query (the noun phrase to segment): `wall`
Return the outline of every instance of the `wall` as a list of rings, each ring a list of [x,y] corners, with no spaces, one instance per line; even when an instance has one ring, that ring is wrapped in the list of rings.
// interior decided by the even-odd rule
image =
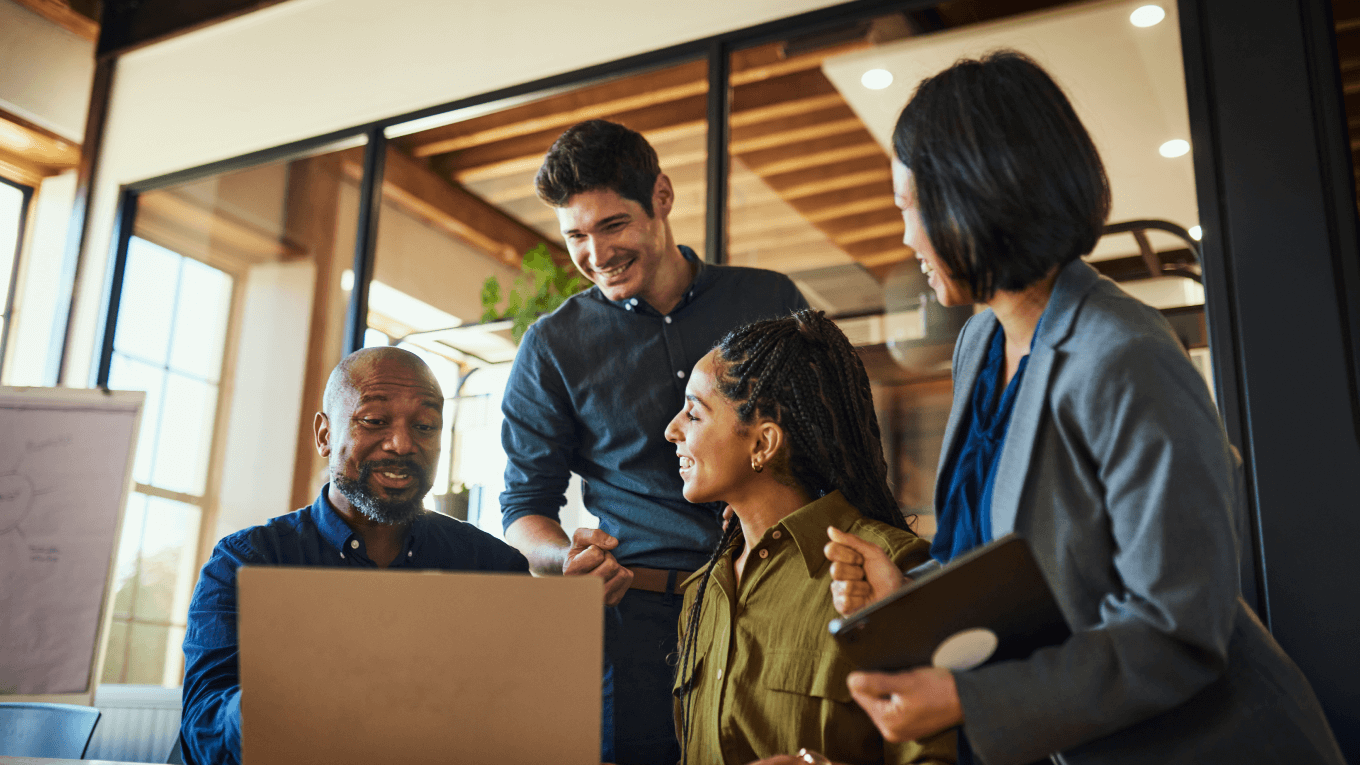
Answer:
[[[680,4],[649,0],[595,0],[586,13],[578,4],[547,0],[524,0],[511,4],[481,0],[395,0],[377,5],[368,0],[293,0],[126,54],[117,65],[86,250],[85,278],[76,301],[76,330],[67,358],[70,384],[87,384],[94,354],[118,186],[426,107],[834,4],[831,0],[694,0]]]
[[[270,263],[252,267],[242,286],[245,297],[224,451],[216,528],[210,531],[213,540],[295,509],[289,506],[296,435],[300,422],[302,383],[307,355],[308,331],[316,266],[308,260],[288,263]]]
[[[66,246],[71,210],[76,189],[76,172],[72,170],[45,179],[34,199],[35,208],[31,228],[27,230],[18,273],[14,309],[14,322],[9,331],[10,346],[4,366],[4,385],[41,386],[47,383],[47,366],[56,324],[61,280],[61,268]]]
[[[73,34],[8,0],[0,0],[0,108],[77,143],[82,142],[94,66],[94,43]]]

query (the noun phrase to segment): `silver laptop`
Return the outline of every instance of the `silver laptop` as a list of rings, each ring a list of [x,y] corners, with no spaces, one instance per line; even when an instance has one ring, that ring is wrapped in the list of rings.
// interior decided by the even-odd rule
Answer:
[[[599,763],[603,621],[601,583],[594,577],[533,578],[526,575],[479,573],[411,572],[283,567],[244,567],[238,575],[243,765],[422,763],[566,763]]]

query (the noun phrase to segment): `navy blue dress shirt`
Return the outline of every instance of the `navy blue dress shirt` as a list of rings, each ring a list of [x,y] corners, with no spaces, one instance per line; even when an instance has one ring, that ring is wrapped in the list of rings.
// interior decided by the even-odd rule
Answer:
[[[238,665],[236,572],[242,565],[286,565],[320,567],[377,567],[366,553],[365,545],[328,502],[326,485],[313,505],[223,538],[203,568],[189,607],[187,630],[183,646],[186,661],[181,732],[185,762],[191,765],[234,765],[240,762],[240,694]],[[426,512],[416,516],[402,549],[389,568],[464,571],[528,572],[528,561],[512,547],[469,524],[439,514]]]
[[[990,506],[997,468],[1005,441],[1017,392],[1020,388],[1029,356],[1021,358],[1016,375],[1002,388],[1005,364],[1005,334],[999,323],[994,332],[984,366],[979,375],[965,413],[967,436],[955,454],[948,469],[949,482],[944,501],[940,505],[936,532],[931,549],[931,556],[944,563],[976,547],[992,541]],[[1037,326],[1033,337],[1038,336]]]
[[[781,317],[808,305],[787,276],[766,270],[702,264],[688,247],[680,249],[699,269],[679,304],[664,317],[640,298],[612,302],[594,287],[567,300],[559,309],[535,322],[524,336],[504,394],[502,440],[508,459],[501,502],[504,527],[530,514],[558,519],[571,472],[582,476],[585,508],[600,519],[600,528],[620,541],[613,555],[625,566],[694,570],[706,563],[720,531],[720,509],[684,500],[675,447],[664,439],[665,427],[683,406],[686,381],[695,363],[732,329],[762,319]]]

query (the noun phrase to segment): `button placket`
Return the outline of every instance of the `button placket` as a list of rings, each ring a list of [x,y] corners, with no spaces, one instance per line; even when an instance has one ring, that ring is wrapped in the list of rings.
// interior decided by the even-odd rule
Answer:
[[[692,365],[686,357],[682,338],[672,316],[662,316],[663,322],[661,328],[671,366],[674,373],[673,383],[678,391],[684,391],[684,382]]]

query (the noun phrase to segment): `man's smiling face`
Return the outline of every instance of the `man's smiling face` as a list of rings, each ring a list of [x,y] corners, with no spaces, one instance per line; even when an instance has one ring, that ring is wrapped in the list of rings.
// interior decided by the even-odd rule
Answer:
[[[648,215],[641,205],[611,190],[603,189],[577,193],[569,198],[566,205],[555,209],[571,258],[583,276],[595,284],[608,299],[617,301],[648,294],[667,247],[666,218],[670,210],[672,193],[669,179],[660,175],[653,193],[654,216]]]

